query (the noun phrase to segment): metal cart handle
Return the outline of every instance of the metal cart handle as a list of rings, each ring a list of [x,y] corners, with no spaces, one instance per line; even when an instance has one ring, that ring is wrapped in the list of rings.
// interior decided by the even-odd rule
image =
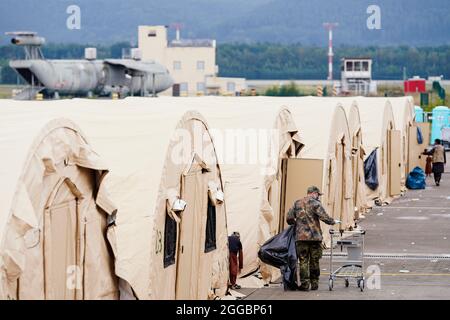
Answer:
[[[344,231],[344,233],[349,234],[360,234],[364,235],[366,234],[366,230],[359,230],[355,231]],[[339,233],[341,233],[341,231],[335,231],[334,229],[330,229],[329,232],[332,235]]]

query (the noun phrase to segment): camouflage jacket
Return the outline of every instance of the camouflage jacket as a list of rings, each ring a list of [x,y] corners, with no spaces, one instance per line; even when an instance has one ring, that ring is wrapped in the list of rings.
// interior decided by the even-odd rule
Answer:
[[[329,216],[319,201],[311,197],[308,196],[295,202],[293,207],[288,211],[287,222],[290,226],[295,223],[296,227],[296,241],[323,241],[321,226],[320,228],[320,220],[327,224],[331,225],[335,224],[334,219]]]

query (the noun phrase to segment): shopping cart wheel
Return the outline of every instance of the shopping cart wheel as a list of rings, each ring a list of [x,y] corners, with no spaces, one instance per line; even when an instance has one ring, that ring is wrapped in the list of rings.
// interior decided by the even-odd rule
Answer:
[[[329,279],[329,291],[332,291],[333,287],[333,279]]]
[[[347,279],[345,279],[345,287],[349,287],[349,280]]]

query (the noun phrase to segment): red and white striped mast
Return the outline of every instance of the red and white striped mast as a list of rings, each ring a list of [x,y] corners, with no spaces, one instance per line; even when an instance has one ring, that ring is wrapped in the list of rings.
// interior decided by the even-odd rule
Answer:
[[[181,37],[180,33],[181,29],[185,26],[181,23],[175,22],[177,23],[172,23],[171,26],[173,28],[177,31],[176,32],[175,42],[179,42],[181,41]]]
[[[329,47],[328,54],[328,80],[333,80],[333,55],[334,57],[333,48],[333,43],[332,45],[333,39],[333,29],[337,27],[339,23],[330,23],[328,22],[323,24],[324,28],[328,29],[329,35],[329,44],[328,49]]]

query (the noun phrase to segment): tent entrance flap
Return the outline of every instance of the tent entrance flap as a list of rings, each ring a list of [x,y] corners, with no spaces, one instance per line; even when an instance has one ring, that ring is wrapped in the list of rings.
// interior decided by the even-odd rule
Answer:
[[[361,157],[361,152],[362,154],[361,147],[362,143],[361,134],[361,130],[358,130],[357,134],[353,137],[352,142],[352,164],[353,186],[353,204],[354,208],[358,208],[358,197],[360,185],[359,180],[360,178],[358,172],[361,166],[363,161]]]
[[[315,185],[322,189],[323,179],[323,160],[317,159],[304,159],[290,158],[288,159],[283,159],[283,166],[282,164],[283,175],[281,199],[280,203],[281,205],[280,211],[282,215],[280,222],[280,231],[284,229],[287,226],[286,219],[287,212],[296,200],[305,196],[308,186]]]
[[[408,169],[408,173],[412,171],[416,167],[421,167],[424,172],[427,162],[427,156],[422,155],[422,153],[430,144],[430,124],[426,122],[420,123],[415,123],[415,125],[409,128],[409,148]],[[420,129],[422,133],[422,144],[419,144],[417,140],[417,130]]]
[[[431,144],[431,123],[427,122],[420,122],[422,123],[417,123],[417,126],[422,130],[423,144],[421,144],[425,147],[422,149],[421,147],[420,152],[421,152]],[[427,157],[423,156],[425,157],[422,157],[422,164],[424,171],[427,164]]]
[[[388,139],[389,146],[389,192],[390,196],[395,196],[401,194],[401,164],[402,160],[401,153],[401,131],[397,130],[389,130],[389,141]]]
[[[409,139],[408,154],[408,161],[407,172],[408,174],[417,166],[421,167],[423,162],[422,159],[423,157],[427,157],[422,155],[423,150],[428,146],[422,140],[422,144],[418,144],[417,133],[419,127],[414,125],[409,127],[408,132]],[[425,166],[421,169],[425,170]]]
[[[332,216],[334,217],[338,216],[341,221],[345,221],[344,216],[344,206],[345,196],[340,193],[345,193],[346,189],[347,182],[347,178],[345,175],[346,160],[344,155],[344,151],[345,145],[341,142],[336,144],[335,150],[335,154],[337,162],[337,170],[336,174],[331,177],[329,183],[335,185],[340,184],[340,188],[335,188],[335,195],[334,199]],[[335,181],[336,177],[339,180]]]
[[[188,203],[185,209],[182,213],[180,227],[180,234],[178,246],[177,262],[176,289],[176,299],[190,300],[194,299],[198,299],[199,276],[198,272],[200,265],[200,258],[201,252],[204,248],[201,244],[201,236],[204,229],[202,226],[204,213],[206,213],[208,200],[208,191],[206,181],[206,175],[200,166],[194,165],[189,172],[183,179],[183,193],[182,198]]]
[[[80,263],[81,262],[80,251],[80,236],[79,209],[78,200],[72,192],[67,183],[61,183],[58,188],[55,197],[45,211],[44,218],[44,250],[45,284],[45,293],[46,299],[67,300],[75,300],[82,297],[82,279]]]

